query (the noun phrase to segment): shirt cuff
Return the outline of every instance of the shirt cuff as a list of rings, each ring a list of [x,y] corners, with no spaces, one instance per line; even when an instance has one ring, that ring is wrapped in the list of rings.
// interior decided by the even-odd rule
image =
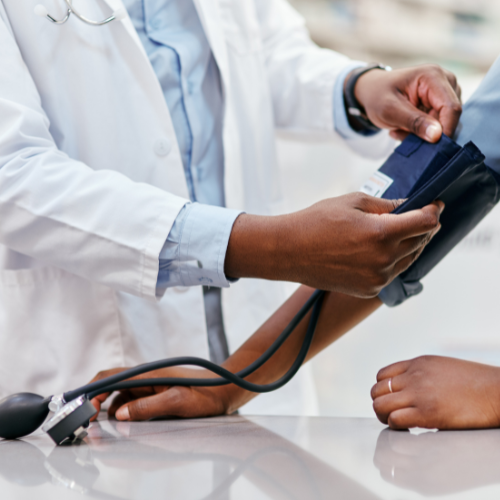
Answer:
[[[338,77],[335,84],[334,91],[334,105],[333,109],[334,117],[334,124],[336,132],[347,141],[352,140],[359,140],[361,136],[370,136],[378,133],[379,132],[367,131],[356,131],[350,126],[344,100],[344,87],[345,81],[349,74],[355,69],[365,66],[367,65],[357,62],[353,62],[353,63],[345,67]]]
[[[196,203],[188,203],[181,211],[175,221],[159,257],[159,270],[157,286],[157,296],[161,296],[167,288],[177,286],[200,286],[229,287],[230,283],[224,272],[224,263],[230,236],[234,223],[239,215],[244,212],[235,210]]]

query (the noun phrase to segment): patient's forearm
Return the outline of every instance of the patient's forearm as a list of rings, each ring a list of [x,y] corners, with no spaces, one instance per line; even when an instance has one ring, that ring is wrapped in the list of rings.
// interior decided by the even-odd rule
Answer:
[[[378,298],[368,299],[361,299],[337,293],[332,292],[326,294],[316,332],[307,359],[308,361],[379,308],[382,303]],[[261,355],[283,331],[314,291],[310,288],[302,286],[297,291],[271,318],[258,329],[256,333],[227,360],[224,366],[232,372],[236,372],[247,366]],[[287,372],[299,351],[306,333],[311,313],[309,313],[291,336],[273,357],[262,367],[247,379],[256,383],[265,384],[277,380]],[[230,412],[235,410],[256,396],[233,385],[227,388],[231,408]]]

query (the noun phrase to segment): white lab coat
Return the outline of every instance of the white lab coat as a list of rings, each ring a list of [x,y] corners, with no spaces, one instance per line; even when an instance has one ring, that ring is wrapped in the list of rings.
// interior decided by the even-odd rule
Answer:
[[[159,253],[174,221],[189,195],[170,115],[158,81],[129,18],[98,29],[84,24],[74,17],[64,26],[56,26],[32,13],[39,0],[1,0],[0,13],[0,396],[26,390],[46,395],[57,393],[85,383],[99,370],[180,355],[208,356],[202,288],[171,288],[159,302],[155,296]],[[196,0],[197,7],[221,73],[225,103],[224,141],[226,205],[252,213],[277,214],[281,200],[275,154],[275,128],[282,128],[297,133],[334,137],[332,107],[334,82],[349,59],[311,44],[301,19],[284,0]],[[286,297],[280,284],[243,279],[222,295],[226,327],[232,349],[238,346]],[[94,0],[80,3],[83,12],[97,21],[123,5],[120,0]],[[66,7],[62,0],[42,0],[51,15],[63,17]],[[384,140],[361,140],[353,147],[370,148],[375,155],[385,148]],[[299,413],[302,404],[296,387],[286,398]]]

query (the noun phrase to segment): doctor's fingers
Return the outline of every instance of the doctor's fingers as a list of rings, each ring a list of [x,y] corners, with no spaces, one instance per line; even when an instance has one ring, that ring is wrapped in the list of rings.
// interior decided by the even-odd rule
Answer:
[[[404,272],[419,258],[423,251],[425,247],[421,247],[419,250],[410,255],[403,258],[394,264],[392,270],[391,275],[393,279],[398,276]]]
[[[461,104],[462,102],[462,89],[455,74],[453,72],[446,70],[443,69],[445,75],[454,91],[458,98],[460,102]]]
[[[422,105],[427,109],[431,111],[432,116],[436,117],[443,127],[443,131],[447,136],[452,137],[458,125],[462,113],[461,96],[461,90],[456,77],[453,73],[436,66],[431,66],[429,71],[419,84],[418,91],[418,97]]]
[[[440,217],[445,207],[443,201],[437,201],[421,209],[415,210],[401,214],[388,214],[380,215],[379,227],[380,231],[384,233],[384,236],[400,241],[430,233],[438,228]]]
[[[419,242],[420,246],[412,253],[407,256],[402,258],[394,265],[393,270],[393,275],[398,276],[409,268],[421,255],[430,241],[441,228],[440,224],[436,229],[429,234],[424,236]],[[409,247],[413,246],[411,243]]]
[[[430,142],[437,142],[440,138],[443,131],[447,136],[452,136],[458,124],[462,111],[460,92],[455,75],[437,66],[429,65],[415,68],[408,75],[407,83],[399,82],[399,93],[395,94],[392,113],[395,127],[407,130]],[[391,103],[388,107],[390,114]]]
[[[439,224],[436,229],[428,232],[423,235],[411,238],[406,239],[400,242],[397,251],[400,260],[411,255],[420,256],[421,253],[439,231],[441,229],[441,225]]]

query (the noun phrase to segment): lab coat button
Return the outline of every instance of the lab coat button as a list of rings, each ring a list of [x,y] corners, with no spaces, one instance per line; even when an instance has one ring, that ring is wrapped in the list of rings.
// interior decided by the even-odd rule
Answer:
[[[161,157],[167,156],[170,152],[172,148],[171,142],[167,139],[160,139],[155,142],[154,150],[157,155]]]

